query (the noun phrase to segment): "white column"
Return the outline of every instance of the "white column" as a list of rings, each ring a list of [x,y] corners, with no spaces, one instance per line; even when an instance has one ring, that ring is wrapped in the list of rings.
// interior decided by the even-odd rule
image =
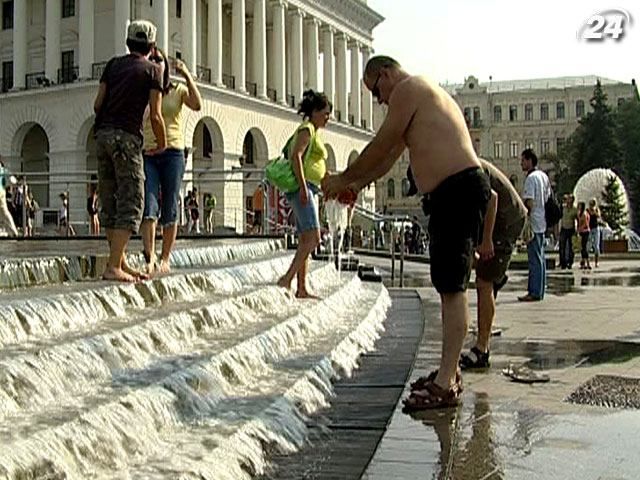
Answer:
[[[336,56],[337,70],[336,93],[337,109],[341,114],[341,121],[347,123],[348,123],[348,114],[347,87],[347,38],[345,34],[341,32],[337,34],[336,43]]]
[[[94,0],[80,0],[79,5],[79,79],[87,79],[92,77],[92,65],[94,61]]]
[[[267,60],[266,21],[266,9],[265,0],[254,0],[253,23],[253,73],[257,87],[257,95],[259,98],[266,99],[267,85]]]
[[[300,9],[296,8],[291,11],[292,25],[292,81],[291,92],[295,99],[296,104],[300,102],[302,98],[303,88],[303,13]]]
[[[54,83],[58,83],[58,70],[61,65],[61,49],[60,45],[61,25],[61,13],[62,2],[58,1],[47,1],[46,6],[45,37],[45,76]]]
[[[334,31],[332,27],[328,26],[323,26],[323,89],[325,94],[331,103],[335,105],[335,81],[334,58]]]
[[[182,5],[182,54],[183,60],[191,73],[195,76],[197,72],[197,59],[196,55],[197,29],[196,0],[183,0]]]
[[[285,81],[285,3],[280,0],[272,1],[273,11],[274,45],[275,56],[274,67],[274,82],[277,95],[277,102],[281,104],[285,103],[286,88]]]
[[[366,124],[366,129],[373,130],[373,116],[372,95],[370,91],[366,88],[364,88],[363,91],[362,101],[363,103],[362,107],[363,111],[363,118]],[[365,45],[362,50],[363,62],[363,73],[370,58],[371,53],[371,49]]]
[[[351,54],[351,83],[350,104],[352,113],[354,117],[354,125],[357,127],[361,127],[361,99],[362,71],[362,67],[360,49],[360,43],[355,41],[350,44]]]
[[[159,47],[164,51],[166,55],[170,55],[169,48],[169,33],[170,28],[169,25],[169,0],[156,0],[156,17],[157,35],[156,42]]]
[[[241,92],[246,92],[246,41],[245,10],[245,0],[233,0],[232,23],[232,73],[235,78],[235,90]]]
[[[114,54],[117,55],[125,54],[129,51],[126,46],[127,30],[130,19],[130,0],[115,0],[114,36]]]
[[[222,55],[223,51],[222,20],[222,0],[209,0],[208,19],[208,62],[212,72],[212,78],[211,80],[214,85],[223,86],[222,77]]]
[[[14,1],[13,6],[13,89],[25,89],[25,77],[27,73],[27,1]]]
[[[319,47],[319,34],[318,32],[319,24],[318,20],[314,18],[310,18],[307,22],[308,28],[307,54],[308,60],[308,77],[309,87],[314,90],[318,91],[318,69]]]

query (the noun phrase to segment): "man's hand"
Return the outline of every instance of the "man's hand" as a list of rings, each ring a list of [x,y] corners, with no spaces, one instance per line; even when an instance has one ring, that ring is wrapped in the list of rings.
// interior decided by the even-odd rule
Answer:
[[[495,254],[494,249],[494,245],[492,239],[483,240],[481,244],[478,246],[477,251],[483,261],[487,261],[494,257]]]
[[[153,156],[158,155],[164,152],[166,150],[163,148],[154,148],[156,149],[146,150],[144,154],[147,156]]]
[[[189,73],[190,73],[186,65],[182,60],[178,59],[176,59],[174,69],[175,67],[176,72],[186,78]]]
[[[328,199],[337,197],[338,195],[346,190],[348,186],[344,179],[341,175],[337,174],[327,174],[321,182],[321,186],[325,197]]]

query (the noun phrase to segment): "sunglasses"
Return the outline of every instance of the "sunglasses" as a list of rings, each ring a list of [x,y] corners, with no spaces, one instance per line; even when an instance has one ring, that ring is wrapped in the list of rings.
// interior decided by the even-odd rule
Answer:
[[[381,72],[379,72],[376,80],[371,90],[372,95],[379,101],[380,99],[380,92],[377,85],[378,85],[379,79],[380,81]]]

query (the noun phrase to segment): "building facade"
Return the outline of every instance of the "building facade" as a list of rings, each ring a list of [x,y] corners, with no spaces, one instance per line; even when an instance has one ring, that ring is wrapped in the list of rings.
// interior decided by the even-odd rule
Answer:
[[[77,174],[96,170],[92,107],[102,69],[112,56],[126,53],[126,28],[131,19],[146,18],[158,26],[157,42],[169,56],[183,59],[196,79],[203,98],[203,110],[186,114],[185,137],[191,152],[186,169],[194,171],[187,177],[202,193],[214,193],[224,217],[217,222],[243,230],[246,208],[261,177],[256,171],[279,153],[300,120],[295,111],[305,89],[323,90],[334,104],[334,118],[323,134],[329,153],[329,169],[342,170],[370,139],[373,131],[372,95],[361,86],[362,71],[372,51],[372,30],[384,19],[360,0],[3,0],[2,4],[2,29],[0,33],[0,62],[3,68],[0,83],[0,154],[13,172],[31,179],[32,190],[43,210],[56,208],[58,193],[69,190],[72,218],[85,220],[86,178],[79,180]],[[361,200],[364,206],[373,207],[374,193],[369,191]]]
[[[578,126],[578,121],[590,111],[590,101],[598,77],[590,76],[480,83],[476,77],[470,75],[462,85],[445,85],[444,87],[458,103],[466,119],[475,149],[479,156],[493,162],[508,176],[520,192],[525,177],[520,167],[520,153],[526,148],[532,148],[540,156],[549,153],[557,153]],[[389,212],[419,212],[419,200],[404,196],[407,187],[405,177],[409,161],[406,153],[390,173],[376,184],[378,195],[376,202],[379,209],[386,207]],[[635,82],[625,83],[599,77],[610,106],[615,107],[623,102],[636,97],[638,91]],[[551,170],[551,165],[542,163],[542,169]]]

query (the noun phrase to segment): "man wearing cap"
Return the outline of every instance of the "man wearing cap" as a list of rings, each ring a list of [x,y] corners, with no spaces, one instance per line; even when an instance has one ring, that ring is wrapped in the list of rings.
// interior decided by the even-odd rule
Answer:
[[[158,149],[146,154],[151,155],[161,152],[166,146],[165,128],[161,112],[163,66],[148,61],[147,56],[155,44],[156,27],[148,21],[136,20],[129,25],[126,43],[130,54],[112,58],[106,65],[100,81],[99,90],[94,103],[98,167],[98,188],[101,205],[101,222],[105,226],[110,248],[109,260],[103,275],[103,279],[133,282],[144,276],[125,265],[124,254],[131,234],[137,232],[142,219],[144,203],[144,176],[142,150],[142,122],[146,106],[150,106],[150,118]]]

